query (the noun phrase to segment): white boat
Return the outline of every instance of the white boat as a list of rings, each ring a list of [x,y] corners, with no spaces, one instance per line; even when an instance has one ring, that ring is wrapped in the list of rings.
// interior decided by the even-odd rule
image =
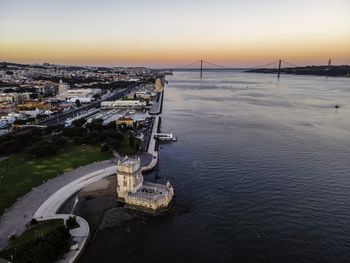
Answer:
[[[156,133],[154,136],[155,138],[160,140],[163,141],[177,141],[176,135],[175,137],[171,132],[170,134],[160,133]]]

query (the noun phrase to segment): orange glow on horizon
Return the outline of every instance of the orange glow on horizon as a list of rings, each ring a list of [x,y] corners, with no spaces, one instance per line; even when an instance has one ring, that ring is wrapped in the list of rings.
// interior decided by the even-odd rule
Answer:
[[[38,63],[45,62],[61,64],[90,65],[140,65],[158,67],[164,67],[188,64],[202,59],[229,66],[253,66],[268,63],[281,58],[300,65],[325,64],[331,56],[334,64],[350,64],[350,2],[346,0],[312,0],[304,1],[286,0],[282,1],[268,0],[250,1],[236,0],[202,1],[199,10],[197,1],[163,1],[159,0],[145,1],[140,0],[118,1],[70,1],[64,0],[47,2],[38,0],[28,1],[5,1],[1,2],[0,15],[0,61],[9,61],[29,63]]]
[[[303,43],[302,42],[289,44],[283,43],[266,43],[242,46],[236,46],[228,44],[221,44],[214,47],[205,47],[199,48],[189,45],[185,47],[176,46],[169,48],[162,47],[138,46],[118,47],[117,45],[92,43],[89,45],[82,45],[78,43],[68,44],[70,43],[27,43],[23,44],[13,43],[0,43],[0,57],[2,61],[15,61],[27,63],[40,63],[45,62],[63,64],[102,65],[135,65],[168,66],[174,66],[186,64],[203,59],[217,63],[230,66],[245,66],[262,64],[270,62],[280,58],[299,64],[305,65],[326,63],[329,57],[332,57],[334,62],[338,64],[350,63],[350,39],[346,41],[334,43],[330,41],[314,41]]]

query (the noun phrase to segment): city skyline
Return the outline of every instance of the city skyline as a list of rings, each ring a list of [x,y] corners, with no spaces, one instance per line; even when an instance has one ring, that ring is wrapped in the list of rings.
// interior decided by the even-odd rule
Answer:
[[[350,3],[344,0],[328,1],[287,1],[281,2],[272,0],[260,1],[195,1],[130,1],[126,2],[116,1],[75,1],[71,3],[67,1],[14,1],[0,0],[0,32],[1,36],[0,49],[0,61],[27,63],[41,63],[45,62],[61,64],[115,66],[119,65],[161,67],[182,65],[203,59],[224,65],[242,67],[263,64],[281,58],[300,65],[319,64],[326,64],[330,56],[335,64],[350,64]]]

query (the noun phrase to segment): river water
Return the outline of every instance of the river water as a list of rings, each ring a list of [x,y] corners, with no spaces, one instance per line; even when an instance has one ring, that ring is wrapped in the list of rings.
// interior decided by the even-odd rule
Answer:
[[[197,71],[183,71],[167,77],[169,83],[166,87],[162,118],[162,131],[176,133],[179,142],[163,145],[160,149],[158,176],[171,179],[176,195],[176,205],[189,207],[189,213],[177,213],[169,217],[155,218],[146,223],[121,231],[117,228],[100,231],[94,242],[89,245],[80,262],[267,262],[349,262],[350,250],[350,79],[284,75],[277,81],[276,75],[248,73],[236,71],[207,71],[201,81]],[[337,111],[333,106],[337,103],[341,106]]]

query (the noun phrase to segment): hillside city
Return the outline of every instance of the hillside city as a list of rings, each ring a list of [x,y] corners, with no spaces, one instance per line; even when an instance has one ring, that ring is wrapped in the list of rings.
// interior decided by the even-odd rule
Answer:
[[[134,68],[78,67],[54,65],[46,63],[41,65],[25,65],[10,63],[0,63],[0,134],[5,134],[19,128],[23,128],[27,125],[44,125],[59,124],[70,125],[68,119],[80,114],[84,114],[88,110],[92,110],[100,107],[100,102],[114,100],[118,98],[122,98],[128,92],[127,88],[134,84],[135,90],[140,89],[136,94],[137,98],[143,100],[155,95],[145,84],[156,77],[156,74],[149,69],[140,67]]]

